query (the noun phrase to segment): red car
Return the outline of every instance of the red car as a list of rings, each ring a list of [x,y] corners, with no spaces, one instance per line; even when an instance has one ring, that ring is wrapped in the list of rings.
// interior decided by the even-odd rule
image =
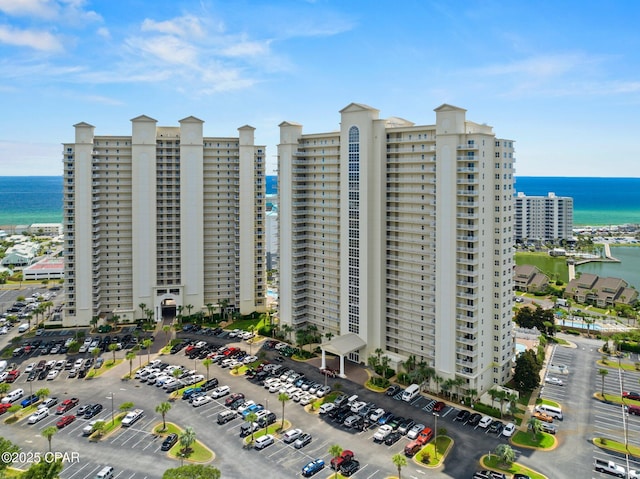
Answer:
[[[627,399],[640,401],[640,393],[636,392],[623,392],[622,396]]]
[[[68,416],[63,416],[56,424],[57,428],[60,429],[72,423],[76,418],[76,416],[72,415],[66,415]]]
[[[15,369],[11,371],[10,371],[7,376],[5,380],[5,382],[9,383],[13,383],[20,375],[20,371],[21,370]]]
[[[446,406],[445,402],[439,401],[433,406],[433,412],[441,412]]]
[[[0,415],[5,413],[12,405],[11,403],[4,403],[0,404]]]
[[[347,463],[351,461],[354,457],[354,453],[350,450],[343,450],[339,457],[335,457],[331,459],[331,468],[335,470],[339,470],[342,465]]]
[[[79,399],[77,398],[71,398],[65,400],[57,407],[56,412],[57,415],[63,414],[74,407],[79,403]]]

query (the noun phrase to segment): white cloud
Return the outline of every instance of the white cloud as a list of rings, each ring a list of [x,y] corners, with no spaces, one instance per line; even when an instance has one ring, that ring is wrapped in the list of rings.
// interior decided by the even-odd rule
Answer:
[[[45,52],[55,52],[63,50],[63,45],[60,39],[54,35],[46,31],[32,30],[20,30],[15,28],[4,26],[0,26],[0,42],[9,45],[24,47],[28,47],[37,50]]]
[[[59,5],[57,2],[50,0],[0,0],[0,10],[6,14],[12,16],[23,16],[49,19],[54,18],[59,14]]]
[[[101,37],[106,38],[104,39],[109,39],[111,38],[111,34],[108,28],[104,27],[101,27],[97,29],[96,33]]]
[[[183,37],[204,37],[204,33],[201,21],[197,18],[193,16],[187,15],[170,20],[158,22],[151,19],[145,19],[141,26],[141,31],[146,32],[155,32]]]
[[[253,57],[265,55],[269,53],[269,49],[270,41],[258,42],[260,41],[241,41],[222,49],[221,54],[230,57]]]

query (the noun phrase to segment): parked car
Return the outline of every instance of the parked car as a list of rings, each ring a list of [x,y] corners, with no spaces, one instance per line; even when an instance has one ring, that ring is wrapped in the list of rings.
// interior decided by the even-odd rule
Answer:
[[[319,410],[319,414],[326,414],[330,412],[336,408],[336,407],[335,403],[331,402],[333,403],[324,403],[320,406]]]
[[[385,394],[388,396],[394,396],[400,392],[401,391],[401,387],[396,385],[392,385],[386,390]]]
[[[512,423],[508,423],[504,428],[502,432],[502,435],[506,437],[511,437],[514,433],[516,429],[516,425]]]
[[[344,476],[349,477],[358,471],[360,467],[360,464],[358,460],[354,459],[352,459],[352,460],[348,462],[341,465],[340,470],[341,474]]]
[[[70,398],[65,400],[60,404],[56,410],[56,414],[61,415],[59,414],[63,414],[74,407],[78,405],[80,399],[76,398]]]
[[[38,396],[34,394],[28,396],[24,399],[20,403],[23,408],[25,408],[33,404],[35,404],[38,400]]]
[[[258,437],[255,441],[254,444],[254,448],[259,450],[263,449],[267,447],[275,442],[274,436],[270,434],[266,434],[266,435]]]
[[[390,446],[396,443],[402,436],[402,434],[398,431],[393,431],[384,439],[384,443],[388,446]]]
[[[343,450],[340,456],[332,458],[331,463],[330,461],[331,468],[335,470],[339,470],[341,465],[353,460],[354,456],[353,451],[349,450]]]
[[[85,420],[86,419],[90,419],[97,415],[98,414],[103,410],[103,408],[102,404],[97,403],[99,404],[93,404],[91,408],[87,409],[84,415]]]
[[[470,412],[467,410],[460,410],[456,416],[455,415],[454,421],[460,421],[464,423],[469,417],[470,416]]]
[[[225,386],[221,386],[216,388],[212,390],[211,395],[214,399],[217,399],[226,395],[230,393],[230,387],[226,385]]]
[[[309,444],[312,440],[312,438],[311,434],[307,433],[303,433],[294,441],[294,446],[296,449],[300,449],[305,446]]]
[[[545,380],[545,382],[550,384],[562,386],[564,384],[562,380],[556,377],[546,377]]]
[[[178,434],[174,433],[171,433],[166,437],[161,446],[161,450],[164,451],[169,451],[178,441]]]
[[[435,403],[432,409],[433,412],[441,412],[446,406],[445,402],[439,401]]]
[[[40,409],[39,409],[35,412],[29,417],[28,422],[30,424],[35,424],[49,415],[49,413],[48,409],[44,408]]]
[[[68,416],[64,416],[59,420],[57,421],[56,425],[58,429],[61,429],[75,421],[76,417],[77,416],[71,415],[66,415]]]
[[[305,477],[310,477],[312,476],[324,468],[325,464],[323,459],[316,459],[306,464],[302,469],[302,475]]]
[[[474,413],[469,416],[469,417],[466,423],[467,425],[474,426],[474,427],[479,423],[483,416],[479,413]]]
[[[426,427],[424,424],[416,424],[408,431],[407,436],[407,438],[412,440],[417,438],[417,437],[422,430]]]
[[[535,411],[532,416],[539,420],[544,422],[551,423],[553,422],[553,417],[541,412]]]
[[[298,439],[302,433],[302,429],[294,428],[296,429],[291,429],[285,432],[282,438],[283,442],[287,443],[291,443]]]
[[[209,396],[203,395],[198,397],[193,400],[192,405],[194,407],[198,407],[206,404],[212,401],[212,398]]]
[[[47,408],[47,409],[57,404],[58,402],[58,398],[56,397],[48,397],[50,398],[43,399],[42,403],[37,407],[40,408]]]

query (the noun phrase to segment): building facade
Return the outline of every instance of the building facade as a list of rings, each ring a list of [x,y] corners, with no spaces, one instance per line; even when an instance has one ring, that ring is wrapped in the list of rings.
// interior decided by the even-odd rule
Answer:
[[[87,325],[94,316],[115,314],[125,321],[144,317],[143,309],[151,310],[156,320],[176,309],[186,315],[223,305],[244,314],[265,310],[265,147],[254,145],[254,127],[239,127],[237,137],[203,137],[203,121],[193,117],[182,119],[179,127],[159,127],[154,119],[141,115],[131,121],[133,133],[129,136],[96,136],[92,125],[81,123],[75,125],[75,142],[64,145],[64,188],[65,278],[66,301],[63,321],[65,325]]]
[[[280,321],[293,327],[316,326],[322,335],[357,335],[356,349],[349,352],[349,360],[365,363],[378,347],[396,363],[412,356],[434,368],[439,377],[460,381],[460,391],[476,389],[479,393],[508,379],[515,348],[512,335],[513,257],[513,141],[497,139],[491,127],[466,121],[466,110],[445,104],[436,109],[436,124],[421,126],[400,118],[380,119],[378,110],[354,102],[341,111],[339,132],[305,134],[301,124],[286,122],[280,124],[279,164],[280,278]]]
[[[515,240],[520,241],[534,241],[557,242],[573,239],[573,197],[559,197],[551,192],[546,196],[527,196],[522,192],[518,192],[515,201]]]

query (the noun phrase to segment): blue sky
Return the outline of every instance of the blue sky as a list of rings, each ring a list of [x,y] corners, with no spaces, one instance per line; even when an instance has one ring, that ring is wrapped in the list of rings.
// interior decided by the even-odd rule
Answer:
[[[498,137],[516,140],[516,171],[519,176],[640,176],[640,162],[636,157],[640,87],[640,34],[638,28],[640,1],[436,1],[282,0],[262,1],[98,0],[0,0],[0,162],[2,175],[62,175],[61,143],[73,141],[73,124],[84,121],[95,125],[97,135],[130,134],[130,119],[145,113],[163,125],[177,125],[179,120],[192,114],[205,121],[205,136],[236,136],[238,127],[249,124],[256,128],[256,142],[267,146],[269,171],[274,169],[279,122],[286,120],[302,123],[307,133],[337,130],[339,110],[353,101],[379,108],[381,117],[399,116],[418,124],[432,124],[436,118],[433,109],[445,102],[467,109],[468,120],[492,125]]]

